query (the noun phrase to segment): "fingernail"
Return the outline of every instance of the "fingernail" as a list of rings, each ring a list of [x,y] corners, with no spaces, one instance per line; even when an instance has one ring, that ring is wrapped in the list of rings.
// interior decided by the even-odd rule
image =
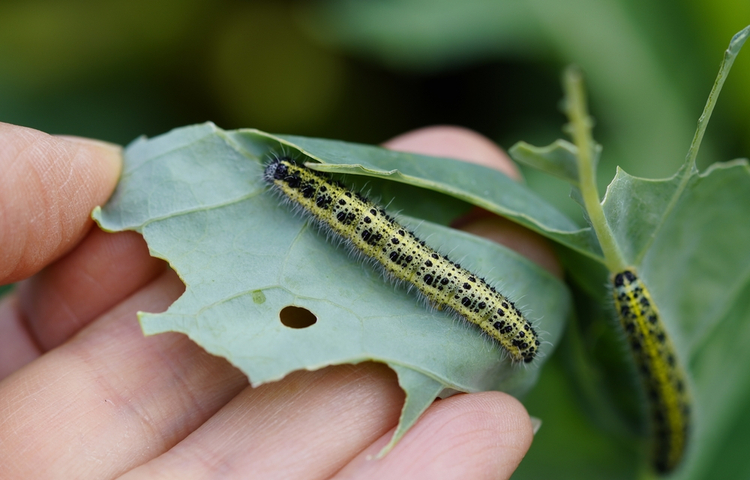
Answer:
[[[542,425],[542,420],[536,417],[530,417],[530,418],[532,425],[533,432],[534,436],[538,432]]]

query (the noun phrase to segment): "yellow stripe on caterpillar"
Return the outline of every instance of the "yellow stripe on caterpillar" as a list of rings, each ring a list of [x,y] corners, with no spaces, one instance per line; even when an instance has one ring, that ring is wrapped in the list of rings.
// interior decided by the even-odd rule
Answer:
[[[634,269],[630,268],[612,276],[615,305],[640,377],[644,388],[650,411],[652,432],[652,456],[653,466],[656,471],[663,474],[673,471],[679,464],[682,459],[688,443],[691,421],[691,410],[686,375],[679,363],[675,348],[665,329],[655,303],[646,287],[636,274]]]
[[[323,174],[309,169],[287,158],[275,158],[265,168],[264,179],[325,231],[333,233],[355,251],[380,265],[388,277],[402,283],[414,286],[426,302],[440,310],[446,309],[476,325],[504,348],[514,362],[531,362],[538,352],[540,342],[534,329],[512,302],[498,292],[485,281],[434,250],[397,222],[384,209]]]

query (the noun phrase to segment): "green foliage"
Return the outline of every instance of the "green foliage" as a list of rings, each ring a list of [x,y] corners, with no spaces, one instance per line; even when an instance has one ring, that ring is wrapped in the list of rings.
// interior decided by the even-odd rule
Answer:
[[[602,250],[613,273],[627,264],[637,267],[649,288],[692,374],[696,424],[692,430],[693,445],[689,449],[686,464],[677,471],[676,478],[703,478],[718,465],[732,472],[745,468],[744,458],[728,458],[716,445],[726,444],[725,437],[734,436],[732,422],[739,414],[737,400],[749,391],[750,379],[744,367],[733,367],[729,365],[747,365],[748,358],[740,354],[727,363],[726,352],[742,348],[738,341],[750,332],[748,302],[741,296],[750,286],[750,254],[744,246],[750,227],[745,220],[750,212],[750,167],[745,159],[714,166],[701,174],[695,168],[695,160],[702,137],[722,86],[735,57],[750,33],[750,25],[733,38],[701,119],[685,164],[674,176],[661,180],[650,180],[633,177],[620,170],[609,186],[604,200],[600,204],[595,186],[585,184],[583,172],[594,167],[582,160],[581,152],[590,149],[593,156],[596,149],[590,138],[590,124],[574,73],[565,77],[569,96],[566,100],[576,143],[575,149],[561,142],[543,149],[522,144],[510,151],[530,164],[566,178],[581,197],[599,238],[610,236],[612,245]],[[583,392],[594,406],[616,389],[600,378],[617,373],[619,361],[608,359],[591,348],[591,337],[568,342],[569,356],[576,363],[578,376],[585,376]],[[598,420],[614,431],[620,422],[612,418],[610,411],[593,409]],[[578,157],[578,177],[571,177],[571,155]],[[572,335],[585,333],[591,324],[583,320],[582,327],[570,330]],[[519,478],[536,469],[520,469]],[[553,459],[557,452],[547,453]]]
[[[607,202],[620,207],[608,209],[613,213],[625,213],[615,234],[631,258],[643,258],[637,264],[692,374],[696,409],[696,428],[687,463],[675,478],[706,478],[719,466],[727,472],[736,472],[746,468],[746,459],[739,455],[731,455],[720,447],[738,436],[733,422],[745,415],[750,383],[747,367],[750,359],[743,345],[750,336],[750,306],[747,301],[750,285],[750,255],[745,241],[750,233],[750,170],[747,161],[735,161],[712,168],[702,174],[694,174],[673,209],[664,212],[665,199],[674,189],[674,178],[659,181],[636,179],[621,172],[610,187]],[[582,361],[574,370],[586,388],[579,390],[589,404],[589,412],[595,412],[590,420],[620,437],[601,441],[612,448],[610,458],[623,449],[622,442],[635,440],[632,436],[618,431],[621,420],[610,418],[611,410],[598,411],[595,405],[603,399],[629,394],[615,390],[618,383],[634,386],[630,373],[619,366],[621,359],[613,359],[596,347],[606,340],[606,331],[591,324],[606,322],[606,318],[597,318],[571,330],[571,334],[580,336],[577,344],[565,344],[567,362]],[[542,440],[545,432],[540,432],[538,440],[516,478],[526,478],[523,472],[536,472],[527,478],[538,478],[536,462],[551,464],[559,455],[559,447]],[[545,427],[559,418],[559,407],[532,400],[530,411],[546,420]],[[569,432],[570,455],[579,455],[580,465],[601,460],[579,449],[576,432]],[[579,478],[576,470],[572,469],[567,477],[558,469],[555,478]],[[623,450],[629,455],[638,450],[634,443]],[[575,406],[571,405],[564,415],[577,415]],[[590,299],[607,305],[607,298]],[[553,382],[560,391],[570,388]],[[585,428],[580,435],[584,438],[591,434]],[[646,253],[642,254],[643,245],[650,243]],[[654,224],[660,227],[653,238]],[[542,384],[542,391],[553,387]],[[632,389],[629,395],[639,397]],[[533,399],[542,393],[534,391]]]
[[[600,172],[600,187],[608,183],[618,165],[632,174],[656,178],[671,175],[680,165],[703,97],[728,36],[748,23],[749,3],[731,0],[647,2],[643,1],[459,0],[366,2],[346,0],[317,0],[313,2],[233,2],[228,0],[88,1],[29,0],[0,2],[0,120],[58,133],[88,136],[123,143],[142,133],[154,135],[174,127],[210,119],[227,129],[252,125],[265,130],[375,143],[412,128],[441,122],[471,127],[507,147],[519,139],[543,145],[556,138],[561,119],[555,106],[558,72],[566,64],[577,63],[587,72],[598,139],[607,149]],[[720,107],[702,165],[742,155],[750,146],[750,88],[750,60],[741,61],[726,88],[731,101]],[[560,204],[568,189],[532,171],[527,178],[541,196]],[[568,216],[577,216],[577,205],[570,204]]]
[[[727,36],[747,25],[750,7],[733,2],[652,2],[576,0],[561,2],[554,0],[531,0],[498,2],[489,0],[444,0],[432,2],[428,10],[421,1],[361,2],[354,0],[326,0],[314,3],[304,10],[305,26],[328,45],[410,72],[455,70],[470,62],[489,61],[499,58],[559,66],[574,62],[586,70],[599,129],[599,140],[607,146],[608,153],[600,181],[606,182],[618,165],[639,175],[668,176],[679,167],[700,104],[695,103],[711,80],[710,74],[716,63],[716,53],[725,47]],[[734,112],[732,131],[747,132],[750,95],[743,86],[750,83],[750,62],[745,62],[736,74],[730,94],[737,104],[725,108]],[[711,162],[721,160],[720,152],[728,146],[712,143],[704,149],[705,158]],[[537,117],[525,132],[518,132],[517,139],[538,135],[539,122]],[[505,115],[505,110],[496,110],[496,116]],[[651,120],[658,121],[659,128],[654,128]],[[739,140],[747,148],[747,140]]]

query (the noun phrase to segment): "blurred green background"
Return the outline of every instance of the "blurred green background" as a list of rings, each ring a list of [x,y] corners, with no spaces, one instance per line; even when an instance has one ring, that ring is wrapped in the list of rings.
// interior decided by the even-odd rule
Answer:
[[[0,0],[0,121],[36,128],[50,133],[87,136],[124,144],[141,135],[154,136],[179,126],[211,120],[224,129],[251,127],[269,131],[376,144],[407,130],[433,124],[457,124],[477,130],[507,148],[520,139],[542,146],[562,136],[560,73],[566,64],[576,63],[586,71],[596,138],[604,147],[599,173],[602,189],[613,176],[617,164],[635,176],[668,177],[683,162],[698,119],[731,36],[750,23],[750,2],[677,0],[398,0],[380,1],[342,0],[258,2],[191,0],[69,0]],[[633,427],[602,426],[608,408],[592,413],[590,400],[584,403],[587,385],[569,377],[575,353],[554,359],[543,372],[541,384],[526,401],[529,411],[545,422],[517,478],[633,478],[641,455],[632,442]],[[748,156],[750,137],[750,51],[739,55],[716,110],[699,158],[701,169],[713,162]],[[577,205],[568,199],[568,185],[525,170],[528,185],[573,217],[580,218]]]
[[[559,74],[565,65],[574,61],[587,71],[598,140],[605,145],[601,177],[610,178],[617,163],[635,175],[664,176],[673,172],[683,159],[723,52],[732,34],[750,22],[750,2],[720,1],[572,0],[398,0],[367,2],[352,0],[252,2],[192,0],[143,0],[77,1],[3,0],[0,4],[0,120],[56,133],[89,136],[123,144],[142,134],[154,136],[177,126],[210,120],[226,129],[253,127],[268,131],[377,143],[409,129],[436,123],[460,124],[475,129],[507,147],[520,140],[546,144],[561,135]],[[701,160],[705,163],[747,155],[750,147],[750,59],[740,56],[720,101]]]

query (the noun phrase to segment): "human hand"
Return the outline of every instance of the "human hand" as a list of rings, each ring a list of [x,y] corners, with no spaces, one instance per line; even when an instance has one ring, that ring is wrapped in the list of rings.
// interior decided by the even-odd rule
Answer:
[[[176,275],[160,260],[150,257],[142,237],[132,232],[108,234],[92,226],[89,214],[95,205],[104,203],[116,185],[121,159],[118,147],[91,141],[48,136],[40,132],[0,123],[0,285],[24,279],[0,304],[0,394],[0,478],[217,478],[431,478],[509,478],[532,442],[530,417],[518,401],[498,391],[459,395],[435,402],[385,459],[370,460],[390,440],[405,399],[393,372],[383,365],[368,363],[330,367],[314,372],[296,372],[275,383],[251,388],[245,376],[223,359],[208,354],[183,335],[174,333],[143,337],[135,315],[137,311],[163,312],[185,289]],[[473,132],[449,127],[434,127],[405,134],[385,144],[393,149],[462,158],[513,173],[513,165],[497,147]],[[549,248],[537,236],[497,217],[480,213],[463,220],[461,228],[524,248],[524,253],[555,272],[558,267]]]

